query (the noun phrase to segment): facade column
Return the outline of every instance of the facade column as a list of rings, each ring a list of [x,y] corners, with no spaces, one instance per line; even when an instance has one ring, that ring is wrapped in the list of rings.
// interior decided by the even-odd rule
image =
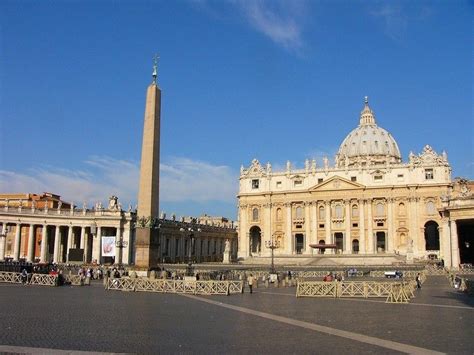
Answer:
[[[331,205],[330,201],[325,201],[325,240],[326,244],[333,244],[333,239],[331,233]],[[330,249],[325,250],[330,254],[334,254],[335,253],[335,249],[330,248]]]
[[[263,232],[263,236],[261,244],[262,251],[264,255],[270,255],[271,251],[270,249],[266,247],[266,243],[264,242],[270,242],[270,241],[272,237],[272,204],[270,203],[266,203],[262,205],[264,209]]]
[[[239,207],[239,231],[238,235],[239,243],[239,253],[238,257],[244,258],[250,256],[250,252],[249,247],[250,244],[247,217],[247,205],[241,204]],[[207,244],[206,247],[207,249]]]
[[[54,252],[53,257],[53,262],[55,263],[59,263],[59,259],[60,241],[60,228],[57,224],[55,227]]]
[[[30,224],[29,229],[28,245],[27,254],[27,261],[29,262],[33,262],[34,260],[34,224]]]
[[[306,202],[304,203],[305,213],[305,237],[304,250],[304,254],[311,254],[312,252],[312,248],[308,245],[311,244],[311,215],[310,211],[311,207],[311,203],[310,202]]]
[[[85,241],[85,227],[83,226],[81,227],[80,244],[80,249],[84,249]]]
[[[66,261],[69,262],[69,249],[72,248],[73,230],[73,226],[69,224],[68,229],[67,243],[66,248],[66,257],[67,255]]]
[[[452,266],[452,261],[451,254],[452,250],[451,245],[452,242],[450,238],[449,220],[450,219],[445,216],[447,215],[443,215],[442,220],[442,226],[440,236],[440,255],[443,260],[444,260],[445,266],[450,267]]]
[[[5,252],[6,242],[7,228],[7,224],[4,222],[2,226],[2,233],[4,236],[0,238],[0,261],[4,261],[5,259]]]
[[[395,235],[393,231],[393,198],[388,198],[387,201],[387,226],[386,247],[386,252],[389,253],[393,253],[394,251],[394,241]]]
[[[344,248],[343,253],[346,254],[350,254],[352,253],[351,234],[351,211],[350,207],[351,203],[350,200],[344,200],[345,208],[345,227],[344,244]]]
[[[90,233],[87,233],[85,230],[84,235],[84,250],[83,261],[86,263],[90,262],[89,261],[88,257],[89,249],[89,243]]]
[[[289,255],[293,254],[292,241],[292,215],[291,210],[292,206],[290,202],[285,204],[286,209],[285,230],[285,250]]]
[[[45,223],[42,228],[42,236],[40,258],[41,263],[45,263],[47,262],[48,246],[48,235],[47,226]]]
[[[457,269],[459,268],[460,262],[459,239],[458,241],[458,238],[457,225],[455,220],[451,220],[451,237],[452,257],[452,268]]]
[[[372,199],[367,199],[367,207],[368,211],[367,216],[367,224],[368,222],[367,228],[368,232],[367,233],[367,254],[374,254],[374,242],[373,227],[372,206]]]
[[[17,222],[15,230],[14,250],[14,254],[13,261],[17,261],[19,260],[20,252],[21,234],[21,224]]]
[[[317,203],[318,202],[314,201],[310,204],[310,221],[311,225],[310,238],[310,243],[313,244],[318,244],[317,235],[318,235],[317,230],[318,226],[317,215]],[[312,253],[315,251],[312,247]]]
[[[409,199],[409,236],[410,234],[408,242],[409,244],[409,249],[411,248],[412,253],[416,256],[418,256],[418,242],[417,233],[418,235],[417,226],[417,209],[416,204],[417,204],[416,200],[418,200],[414,197],[410,197]]]
[[[364,199],[359,199],[359,235],[360,233],[359,240],[359,253],[364,254],[366,254],[367,250],[366,245],[365,222],[365,203]]]
[[[97,234],[93,241],[93,260],[95,260],[97,264],[100,264],[101,260],[101,236],[102,238],[101,231],[101,227],[99,226],[97,226]]]

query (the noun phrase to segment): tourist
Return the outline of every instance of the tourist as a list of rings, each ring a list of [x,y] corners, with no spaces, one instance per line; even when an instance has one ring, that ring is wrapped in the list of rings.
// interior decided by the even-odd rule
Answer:
[[[22,272],[21,273],[21,279],[23,284],[26,284],[27,283],[28,275],[26,268],[23,268]]]
[[[250,274],[247,280],[249,286],[250,292],[251,293],[253,293],[252,286],[253,288],[254,278],[252,274]]]
[[[420,289],[421,289],[421,284],[420,273],[418,273],[415,280],[416,280],[417,288]]]

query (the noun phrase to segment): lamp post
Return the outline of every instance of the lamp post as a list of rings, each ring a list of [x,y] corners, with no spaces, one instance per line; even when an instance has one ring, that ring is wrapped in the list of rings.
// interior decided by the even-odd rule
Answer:
[[[280,247],[280,242],[274,239],[274,235],[271,235],[271,240],[267,241],[265,241],[265,246],[270,249],[271,249],[271,268],[270,272],[273,274],[275,273],[274,260],[274,250]]]
[[[191,254],[194,245],[195,239],[195,233],[197,233],[201,232],[201,228],[197,228],[193,227],[184,228],[180,228],[180,232],[184,233],[189,239],[188,254],[188,260],[187,273],[186,271],[187,276],[193,276],[193,272]]]
[[[123,250],[124,247],[125,249],[128,245],[128,241],[124,241],[123,239],[123,235],[121,235],[120,239],[116,241],[115,245],[116,245],[117,248],[119,248],[118,262],[118,266],[121,267],[122,267],[122,262],[123,254],[122,256]]]

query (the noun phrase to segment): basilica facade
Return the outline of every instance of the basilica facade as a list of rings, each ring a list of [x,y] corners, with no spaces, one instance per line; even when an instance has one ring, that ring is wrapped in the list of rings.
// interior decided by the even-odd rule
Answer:
[[[410,153],[408,161],[404,163],[397,143],[392,135],[377,124],[375,116],[366,97],[358,126],[349,133],[340,146],[332,166],[326,157],[320,167],[315,160],[306,160],[304,168],[296,169],[288,162],[284,171],[273,171],[270,163],[263,165],[255,158],[248,168],[241,167],[238,198],[239,204],[239,257],[245,260],[268,257],[273,250],[277,257],[309,257],[334,254],[333,257],[348,255],[360,256],[386,256],[408,261],[431,258],[442,259],[448,264],[459,265],[459,250],[453,250],[448,222],[440,211],[446,198],[451,195],[453,188],[450,166],[445,151],[439,154],[427,144],[419,154]]]

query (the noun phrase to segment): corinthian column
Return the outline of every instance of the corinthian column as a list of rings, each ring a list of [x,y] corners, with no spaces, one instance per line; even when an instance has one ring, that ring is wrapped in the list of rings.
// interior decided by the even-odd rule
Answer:
[[[46,263],[47,262],[48,246],[48,237],[47,226],[45,223],[42,228],[42,238],[41,245],[40,260],[42,263]]]
[[[344,254],[351,254],[351,249],[352,251],[351,244],[351,225],[350,204],[350,200],[346,200],[344,201],[345,207],[345,226],[344,247]]]
[[[372,206],[372,199],[368,199],[367,201],[368,217],[367,216],[368,230],[367,240],[368,242],[367,249],[367,253],[370,254],[374,254],[374,242],[373,227]]]
[[[14,250],[14,255],[13,260],[18,262],[20,253],[21,233],[21,224],[17,222],[15,230]]]
[[[366,246],[365,225],[365,204],[363,199],[359,199],[359,231],[360,229],[359,235],[360,233],[359,242],[359,253],[364,254],[366,254],[367,251]]]
[[[285,230],[285,251],[289,254],[293,254],[292,245],[292,222],[291,207],[291,203],[286,203],[285,205],[286,209]]]

